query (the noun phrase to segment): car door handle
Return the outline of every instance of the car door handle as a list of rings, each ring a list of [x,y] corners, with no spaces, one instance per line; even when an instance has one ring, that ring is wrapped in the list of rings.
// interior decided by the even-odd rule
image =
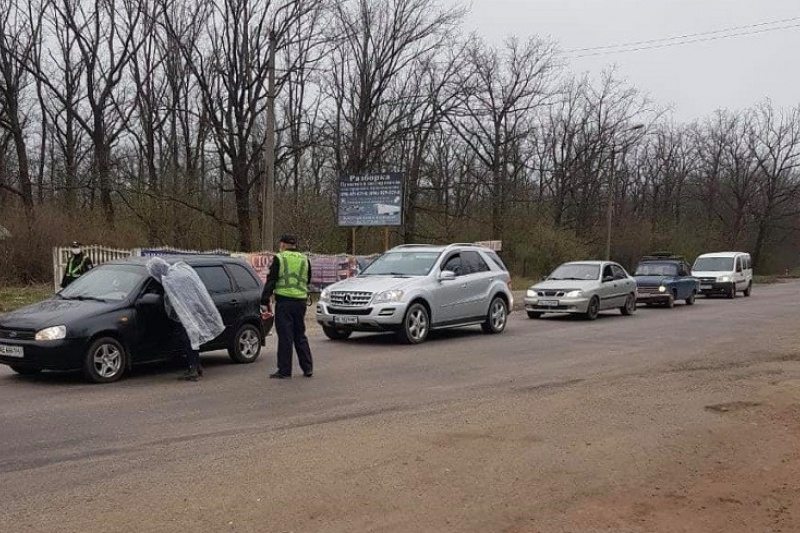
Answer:
[[[228,302],[233,305],[236,305],[240,302],[236,299],[232,299]]]

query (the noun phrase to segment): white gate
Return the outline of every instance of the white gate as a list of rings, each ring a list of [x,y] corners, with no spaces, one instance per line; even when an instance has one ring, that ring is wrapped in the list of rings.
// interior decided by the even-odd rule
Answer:
[[[98,265],[110,261],[133,256],[138,254],[136,249],[130,250],[117,249],[96,245],[82,246],[83,253],[89,257],[94,265]],[[70,247],[54,247],[53,255],[54,289],[58,292],[67,265],[71,254]]]

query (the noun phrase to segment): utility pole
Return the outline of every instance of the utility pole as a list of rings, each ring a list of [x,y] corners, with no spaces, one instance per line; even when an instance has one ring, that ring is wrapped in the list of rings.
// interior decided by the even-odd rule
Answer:
[[[261,247],[264,251],[271,250],[274,245],[274,217],[275,183],[275,54],[276,44],[275,33],[271,30],[269,34],[267,100],[265,138],[263,147],[265,171],[262,188],[262,204]]]
[[[611,159],[611,166],[610,177],[608,187],[607,218],[606,222],[607,228],[605,258],[608,262],[611,258],[612,222],[613,222],[613,208],[614,192],[616,177],[616,163],[615,159],[616,151],[616,146],[612,138]]]
[[[613,209],[614,193],[616,185],[616,155],[617,149],[616,140],[612,134],[611,145],[611,157],[610,162],[611,168],[609,176],[608,191],[608,197],[606,217],[606,231],[607,229],[606,242],[605,259],[610,261],[611,257],[612,227],[613,223]],[[646,128],[643,124],[637,124],[629,128],[623,133],[629,133]],[[623,145],[623,155],[626,148]]]

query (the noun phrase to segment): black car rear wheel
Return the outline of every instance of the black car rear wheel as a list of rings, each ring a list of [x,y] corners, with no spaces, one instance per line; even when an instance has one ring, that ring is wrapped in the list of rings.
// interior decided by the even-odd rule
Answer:
[[[688,298],[686,298],[685,303],[688,305],[694,305],[696,296],[696,292],[695,294],[694,290]]]
[[[12,365],[9,367],[16,373],[22,375],[34,375],[40,373],[43,369],[36,367],[28,367]]]
[[[262,343],[261,335],[257,327],[251,324],[245,324],[239,328],[228,349],[229,356],[234,362],[244,364],[253,362],[259,357]]]
[[[85,377],[89,380],[96,383],[109,383],[119,380],[125,372],[127,367],[127,354],[125,349],[119,341],[111,337],[102,337],[95,340],[91,345],[84,359],[83,372]]]

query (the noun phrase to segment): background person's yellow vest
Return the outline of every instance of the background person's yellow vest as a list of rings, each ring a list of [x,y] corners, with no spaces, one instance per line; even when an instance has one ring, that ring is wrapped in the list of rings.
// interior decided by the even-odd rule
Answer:
[[[307,257],[298,251],[288,250],[278,254],[277,257],[279,261],[279,273],[274,294],[282,297],[296,299],[306,299],[308,296],[308,282],[307,284],[309,266]]]

